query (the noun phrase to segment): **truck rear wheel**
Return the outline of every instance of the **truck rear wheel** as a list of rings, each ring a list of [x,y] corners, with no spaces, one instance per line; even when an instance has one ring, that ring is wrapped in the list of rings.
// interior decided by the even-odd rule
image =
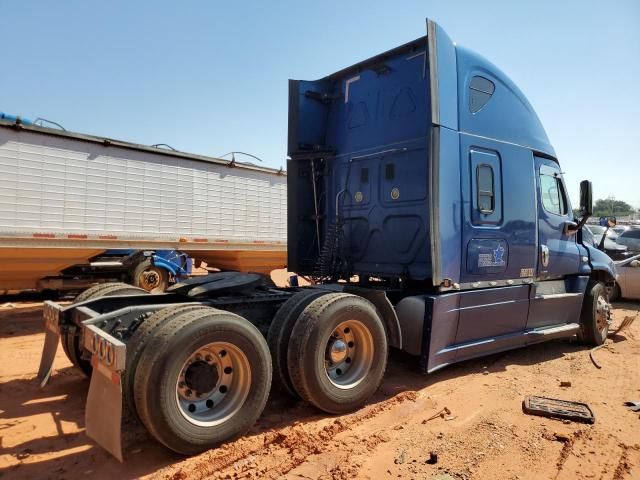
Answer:
[[[330,413],[345,413],[361,407],[379,387],[386,369],[388,349],[386,334],[382,321],[374,305],[365,299],[351,294],[331,293],[315,300],[306,307],[295,324],[289,344],[288,361],[289,373],[293,386],[302,398],[320,409]]]
[[[269,393],[271,381],[271,361],[266,341],[257,328],[241,317],[212,307],[178,313],[155,330],[139,358],[134,380],[134,401],[138,415],[152,436],[172,450],[185,455],[195,454],[242,434],[250,428],[264,409]]]
[[[69,325],[63,331],[61,338],[62,347],[66,355],[73,365],[79,369],[85,376],[90,377],[92,372],[91,361],[82,358],[82,348],[79,328],[75,325]],[[115,282],[113,283],[106,283],[93,286],[77,295],[73,303],[76,304],[89,300],[106,296],[123,295],[133,295],[147,293],[142,290],[125,283]]]
[[[610,320],[610,306],[608,300],[606,286],[601,282],[589,282],[585,294],[582,307],[581,318],[581,329],[579,335],[580,340],[590,345],[600,345],[604,343],[607,337]]]
[[[137,265],[133,272],[132,281],[133,285],[151,293],[162,293],[169,287],[169,276],[167,270],[154,265],[150,259],[146,259]]]
[[[128,284],[120,282],[108,282],[106,283],[101,283],[93,286],[83,291],[76,296],[73,301],[73,304],[77,304],[88,300],[93,298],[97,298],[103,295],[99,295],[100,292],[114,289],[116,287],[128,288],[132,288],[132,286]]]
[[[133,333],[127,343],[126,364],[125,372],[122,381],[124,399],[131,412],[137,416],[134,399],[134,377],[140,357],[156,329],[177,315],[194,310],[210,308],[203,305],[180,305],[171,307],[164,308],[154,313],[142,323],[138,327]]]
[[[287,356],[288,356],[289,342],[293,328],[298,318],[302,312],[312,301],[330,292],[314,289],[308,289],[296,293],[287,300],[280,308],[277,312],[270,326],[267,337],[267,341],[271,353],[273,366],[273,379],[276,384],[292,396],[297,397],[298,395],[293,386],[289,376]]]

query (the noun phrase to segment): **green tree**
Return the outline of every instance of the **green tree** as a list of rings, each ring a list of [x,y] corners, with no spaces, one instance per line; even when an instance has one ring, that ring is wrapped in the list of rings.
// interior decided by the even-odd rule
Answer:
[[[608,198],[606,199],[597,199],[594,205],[594,217],[607,216],[623,216],[631,214],[634,210],[631,205],[621,200],[617,200]]]

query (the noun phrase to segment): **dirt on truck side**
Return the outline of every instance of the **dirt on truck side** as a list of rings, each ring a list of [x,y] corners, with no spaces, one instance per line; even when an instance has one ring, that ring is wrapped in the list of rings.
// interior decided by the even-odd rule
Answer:
[[[221,447],[190,458],[181,457],[152,441],[141,441],[122,465],[84,435],[84,406],[89,383],[70,363],[59,348],[50,384],[42,391],[35,380],[43,341],[42,302],[0,302],[0,479],[150,478],[167,479],[252,478],[302,478],[343,479],[357,478],[494,479],[613,479],[640,478],[640,415],[623,406],[624,401],[640,400],[640,319],[624,332],[610,336],[606,346],[592,354],[600,369],[591,361],[589,349],[573,341],[554,341],[459,364],[430,375],[420,373],[415,358],[393,353],[381,388],[366,406],[353,414],[332,417],[274,390],[264,414],[248,434]],[[538,395],[588,403],[597,417],[594,425],[562,421],[523,414],[521,403],[524,395]],[[636,303],[617,303],[613,312],[613,329],[626,317],[637,315],[640,305]]]

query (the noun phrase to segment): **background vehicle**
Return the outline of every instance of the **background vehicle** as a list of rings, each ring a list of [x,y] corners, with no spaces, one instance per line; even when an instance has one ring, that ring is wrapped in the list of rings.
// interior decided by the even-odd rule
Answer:
[[[612,300],[616,300],[621,298],[630,299],[640,299],[640,254],[617,263],[616,264],[616,269],[618,273],[618,276],[615,287],[612,294]]]
[[[86,414],[86,433],[121,460],[123,421],[140,421],[154,438],[176,452],[192,455],[246,431],[264,409],[272,379],[285,390],[328,413],[342,413],[361,407],[376,390],[384,375],[389,347],[400,349],[415,357],[425,371],[432,372],[455,362],[552,339],[577,335],[584,343],[601,344],[606,339],[609,323],[608,291],[615,283],[615,267],[608,256],[582,241],[580,230],[593,211],[590,181],[581,182],[581,220],[574,219],[559,164],[542,126],[523,94],[499,69],[474,52],[453,44],[441,27],[428,20],[426,36],[316,81],[290,80],[287,196],[288,268],[315,281],[307,288],[275,288],[267,279],[250,273],[219,273],[178,283],[162,294],[151,295],[123,284],[102,285],[83,292],[70,307],[45,302],[46,339],[38,377],[46,382],[60,337],[71,359],[91,377]]]
[[[640,252],[640,228],[636,227],[632,227],[619,234],[617,241],[619,244],[627,246],[630,251]]]
[[[616,237],[617,240],[617,236],[618,236],[625,231],[630,229],[634,227],[631,225],[621,225],[619,224],[612,228],[611,229],[614,233],[615,231]]]
[[[38,283],[38,288],[44,290],[76,290],[86,288],[94,283],[115,282],[125,282],[153,293],[165,292],[166,288],[191,274],[193,261],[188,255],[174,250],[143,251],[114,249],[109,250],[89,259],[87,263],[70,266],[61,271],[59,275],[41,278]]]
[[[81,283],[74,279],[75,273],[100,273],[98,268],[88,267],[94,258],[112,250],[154,251],[158,260],[164,258],[160,251],[178,251],[220,270],[255,271],[265,273],[284,266],[286,261],[286,176],[284,172],[254,165],[189,154],[164,148],[145,146],[35,125],[28,120],[2,115],[0,121],[0,293],[29,290],[78,288]],[[172,269],[165,265],[155,272],[161,276]],[[138,278],[131,272],[130,279]]]
[[[590,240],[594,247],[598,248],[602,240],[602,236],[607,232],[603,243],[604,252],[614,260],[618,260],[626,258],[631,254],[628,250],[628,246],[617,244],[614,238],[618,238],[616,233],[611,234],[612,230],[598,225],[585,225],[585,229],[589,231]]]

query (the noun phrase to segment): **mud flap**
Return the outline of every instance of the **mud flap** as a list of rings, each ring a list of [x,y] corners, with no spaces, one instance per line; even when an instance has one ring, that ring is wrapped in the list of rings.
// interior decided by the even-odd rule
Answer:
[[[85,411],[86,434],[121,462],[123,462],[123,456],[121,435],[122,429],[122,379],[120,374],[109,369],[98,360],[94,354],[92,361],[93,371]]]
[[[62,307],[51,301],[45,301],[43,309],[43,314],[45,326],[45,339],[38,372],[37,377],[40,382],[41,388],[47,384],[50,377],[60,338],[60,327],[59,320]]]

